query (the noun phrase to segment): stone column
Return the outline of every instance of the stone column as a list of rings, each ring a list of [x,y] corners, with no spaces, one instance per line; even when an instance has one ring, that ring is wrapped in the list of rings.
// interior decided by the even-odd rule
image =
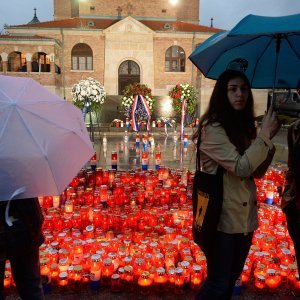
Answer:
[[[50,73],[55,73],[55,57],[54,53],[51,53],[50,56]]]
[[[26,61],[27,67],[27,73],[31,73],[32,72],[32,68],[31,59],[29,62],[28,60]]]
[[[27,69],[27,73],[31,73],[32,71],[32,66],[31,62],[32,58],[32,54],[30,53],[26,53],[26,61]]]
[[[5,74],[7,73],[8,61],[8,54],[4,53],[1,53],[3,68],[3,73]]]
[[[3,60],[2,62],[3,68],[3,73],[6,74],[7,72],[7,68],[8,62]]]

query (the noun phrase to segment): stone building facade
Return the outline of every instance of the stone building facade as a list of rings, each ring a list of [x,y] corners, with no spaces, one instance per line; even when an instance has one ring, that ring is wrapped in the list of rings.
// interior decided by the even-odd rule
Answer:
[[[43,22],[31,22],[27,24],[6,27],[7,34],[0,36],[0,74],[31,77],[65,99],[71,100],[71,87],[80,80],[91,76],[103,84],[109,96],[106,105],[111,112],[105,115],[106,121],[117,116],[112,112],[118,112],[120,108],[120,96],[124,87],[131,82],[138,82],[146,84],[152,89],[152,93],[158,99],[155,113],[156,117],[173,114],[165,109],[169,90],[178,83],[190,83],[198,89],[198,115],[204,111],[211,91],[213,82],[204,78],[193,64],[189,61],[188,57],[196,46],[220,29],[199,25],[199,0],[180,0],[177,5],[172,4],[170,0],[133,0],[129,1],[121,0],[89,0],[81,2],[77,0],[54,0],[54,20]]]

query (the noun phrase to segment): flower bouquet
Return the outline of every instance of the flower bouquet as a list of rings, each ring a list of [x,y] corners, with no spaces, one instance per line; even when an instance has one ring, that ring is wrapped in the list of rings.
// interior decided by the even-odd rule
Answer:
[[[177,84],[177,85],[173,87],[169,93],[169,95],[172,99],[172,105],[174,110],[177,115],[181,115],[182,103],[182,102],[185,98],[186,101],[186,114],[192,117],[195,111],[197,97],[196,95],[196,91],[193,86],[192,86],[188,84]]]
[[[71,93],[72,93],[72,98],[74,105],[75,105],[82,110],[85,105],[88,110],[95,112],[99,112],[101,109],[106,97],[106,93],[104,87],[100,83],[100,82],[90,77],[84,80],[80,80],[79,83],[73,85]]]
[[[139,95],[143,96],[146,101],[151,112],[153,112],[155,104],[155,100],[151,93],[151,89],[146,86],[148,85],[138,83],[134,83],[126,86],[123,92],[123,95],[121,104],[125,112],[125,116],[129,118],[131,118],[132,108],[135,96]],[[148,117],[147,113],[143,104],[139,101],[135,113],[138,120],[146,120]]]

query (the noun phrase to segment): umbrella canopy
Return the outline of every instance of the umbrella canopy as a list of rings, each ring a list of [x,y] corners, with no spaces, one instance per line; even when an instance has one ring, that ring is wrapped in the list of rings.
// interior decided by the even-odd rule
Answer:
[[[8,76],[0,76],[0,200],[7,200],[11,198],[16,190],[20,189],[20,194],[14,198],[25,198],[46,195],[60,195],[67,186],[94,153],[93,147],[83,120],[81,111],[72,104],[60,98],[32,79]],[[21,192],[24,186],[25,191]]]
[[[249,15],[242,19],[231,31],[220,32],[215,34],[205,41],[193,51],[189,58],[201,71],[207,77],[213,79],[217,79],[222,72],[229,68],[239,69],[245,72],[253,88],[285,88],[289,89],[298,87],[300,78],[300,14],[278,17],[269,17]]]

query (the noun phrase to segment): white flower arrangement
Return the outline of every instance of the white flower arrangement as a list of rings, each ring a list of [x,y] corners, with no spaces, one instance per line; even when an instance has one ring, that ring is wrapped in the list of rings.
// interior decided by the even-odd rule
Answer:
[[[90,106],[91,110],[96,112],[100,110],[101,110],[103,104],[104,104],[106,97],[106,92],[104,88],[105,87],[100,84],[100,82],[90,77],[84,80],[80,80],[79,83],[73,85],[71,93],[72,93],[72,100],[74,104],[75,105],[81,109],[86,105],[88,107]]]

